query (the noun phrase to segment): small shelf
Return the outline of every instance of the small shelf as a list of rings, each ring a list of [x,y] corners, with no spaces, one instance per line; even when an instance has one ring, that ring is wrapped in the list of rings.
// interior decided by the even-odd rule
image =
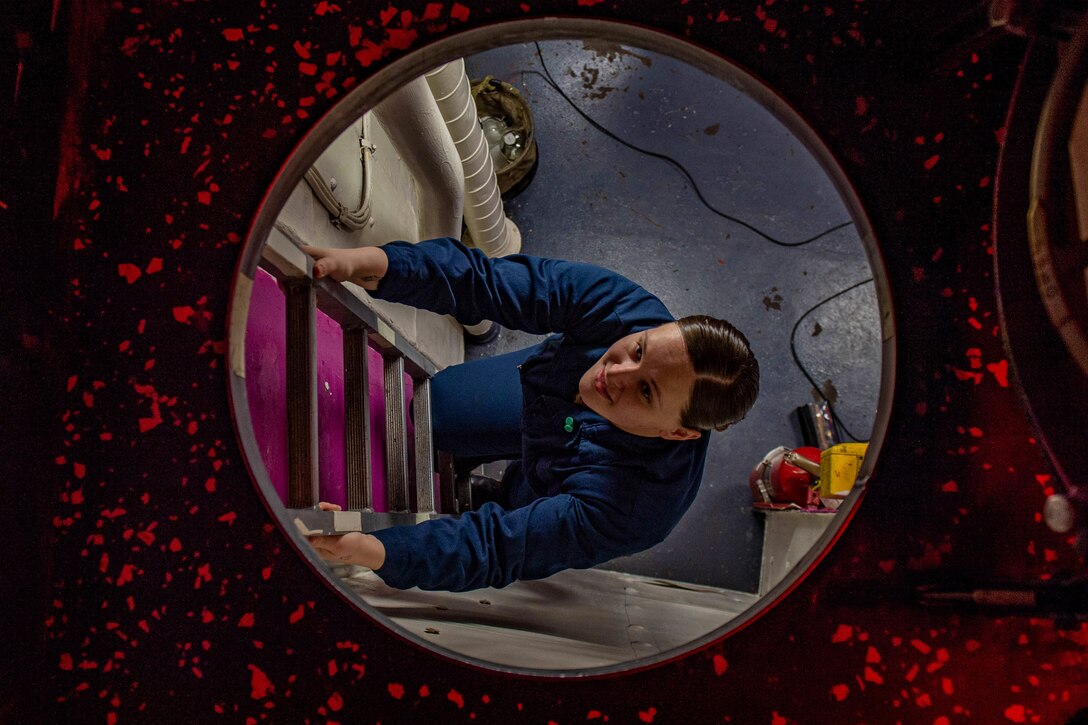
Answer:
[[[765,515],[764,542],[760,573],[759,596],[763,596],[783,580],[792,569],[810,550],[834,519],[835,511],[816,512],[797,510],[761,510]]]

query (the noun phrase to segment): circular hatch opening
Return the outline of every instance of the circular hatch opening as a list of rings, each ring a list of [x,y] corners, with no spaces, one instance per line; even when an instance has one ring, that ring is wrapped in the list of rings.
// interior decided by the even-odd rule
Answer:
[[[601,21],[552,19],[499,24],[464,32],[407,55],[365,80],[318,122],[284,165],[254,222],[239,269],[231,311],[231,394],[239,433],[256,483],[303,556],[365,614],[419,645],[478,666],[537,675],[596,675],[644,667],[691,652],[744,626],[781,598],[818,562],[857,508],[887,425],[894,375],[894,330],[885,273],[867,218],[848,180],[817,134],[775,91],[724,58],[682,40],[648,29]],[[521,230],[523,253],[593,262],[624,274],[659,296],[677,317],[700,312],[728,318],[747,334],[761,363],[763,394],[743,423],[713,437],[699,494],[679,525],[658,547],[596,567],[494,589],[457,593],[391,589],[374,572],[322,563],[295,524],[299,464],[290,462],[289,430],[309,429],[308,488],[319,497],[386,514],[399,508],[388,491],[349,502],[345,480],[358,475],[345,450],[373,441],[369,478],[414,474],[418,457],[409,444],[399,475],[380,437],[348,435],[367,420],[377,434],[389,412],[410,420],[415,388],[434,371],[468,358],[505,352],[536,340],[505,330],[487,348],[463,347],[454,324],[372,305],[365,293],[314,292],[299,245],[350,246],[414,240],[432,210],[410,170],[417,146],[406,144],[381,108],[428,71],[462,57],[471,78],[493,75],[519,89],[532,109],[539,164],[530,185],[506,202],[505,213]],[[822,502],[834,511],[754,510],[749,475],[772,449],[804,445],[799,408],[818,409],[825,398],[835,405],[840,443],[856,438],[869,442],[854,484]],[[351,417],[344,360],[367,362],[370,401],[391,403]],[[307,360],[288,362],[301,353],[289,338],[288,320],[313,297],[316,310]],[[359,229],[331,223],[315,175],[347,207],[357,198]],[[309,365],[309,387],[289,389],[287,366]],[[392,340],[410,350],[397,366],[383,368]],[[433,509],[452,513],[440,489],[434,488]],[[403,405],[384,395],[404,382]],[[410,525],[426,516],[413,514],[385,520]],[[419,508],[422,487],[406,503]]]

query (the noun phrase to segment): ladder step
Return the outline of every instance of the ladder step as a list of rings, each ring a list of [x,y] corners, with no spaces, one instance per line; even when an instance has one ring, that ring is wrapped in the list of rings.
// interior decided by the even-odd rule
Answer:
[[[414,523],[436,515],[435,472],[429,379],[437,372],[434,366],[345,285],[328,280],[313,280],[311,260],[288,238],[275,229],[263,250],[261,266],[282,284],[286,306],[287,459],[287,508],[307,512],[320,498],[318,453],[317,308],[340,325],[343,335],[344,393],[344,444],[346,487],[344,500],[346,511],[370,515],[375,503],[370,390],[368,352],[372,341],[382,355],[385,408],[384,454],[387,508],[383,525]],[[414,392],[412,401],[414,468],[410,471],[408,420],[405,401],[405,373],[412,377]],[[457,509],[450,476],[443,473],[439,488],[440,508],[450,513]]]
[[[294,508],[310,506],[316,503],[318,480],[317,472],[318,456],[316,361],[316,299],[313,287],[307,278],[288,280],[285,285],[286,309],[286,379],[288,459],[288,506]]]
[[[346,501],[347,509],[373,509],[371,430],[367,330],[361,326],[347,328],[343,329],[343,344],[345,415]]]
[[[441,518],[443,515],[432,513],[384,513],[364,511],[324,511],[312,508],[288,509],[288,519],[292,521],[300,534],[304,536],[327,535],[339,535],[355,532],[369,532],[400,525],[414,525],[430,519]]]
[[[397,354],[383,351],[386,419],[385,430],[385,461],[387,488],[387,504],[390,512],[401,513],[410,512],[407,446],[407,424],[405,412],[404,359]]]
[[[415,511],[423,513],[435,511],[434,492],[434,477],[430,388],[430,380],[426,378],[414,378],[413,412],[414,436],[416,501]]]

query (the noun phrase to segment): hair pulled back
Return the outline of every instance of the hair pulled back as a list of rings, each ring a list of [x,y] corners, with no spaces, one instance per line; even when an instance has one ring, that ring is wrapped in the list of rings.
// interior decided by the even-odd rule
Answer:
[[[695,378],[691,396],[681,413],[681,425],[689,428],[720,431],[744,418],[755,402],[759,389],[759,366],[746,337],[729,322],[704,315],[693,315],[676,320],[694,370]]]

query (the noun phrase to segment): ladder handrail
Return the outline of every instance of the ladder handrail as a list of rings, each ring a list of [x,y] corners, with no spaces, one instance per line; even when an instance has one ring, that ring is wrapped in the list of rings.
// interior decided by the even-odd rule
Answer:
[[[350,288],[356,286],[350,283],[340,283],[327,279],[314,280],[312,274],[313,260],[307,255],[291,240],[278,229],[273,229],[263,250],[259,266],[281,282],[309,278],[317,294],[317,307],[345,329],[358,325],[366,328],[370,339],[382,349],[383,353],[393,350],[405,360],[405,370],[413,379],[433,377],[438,371],[434,364],[405,341],[377,312],[362,301]]]

